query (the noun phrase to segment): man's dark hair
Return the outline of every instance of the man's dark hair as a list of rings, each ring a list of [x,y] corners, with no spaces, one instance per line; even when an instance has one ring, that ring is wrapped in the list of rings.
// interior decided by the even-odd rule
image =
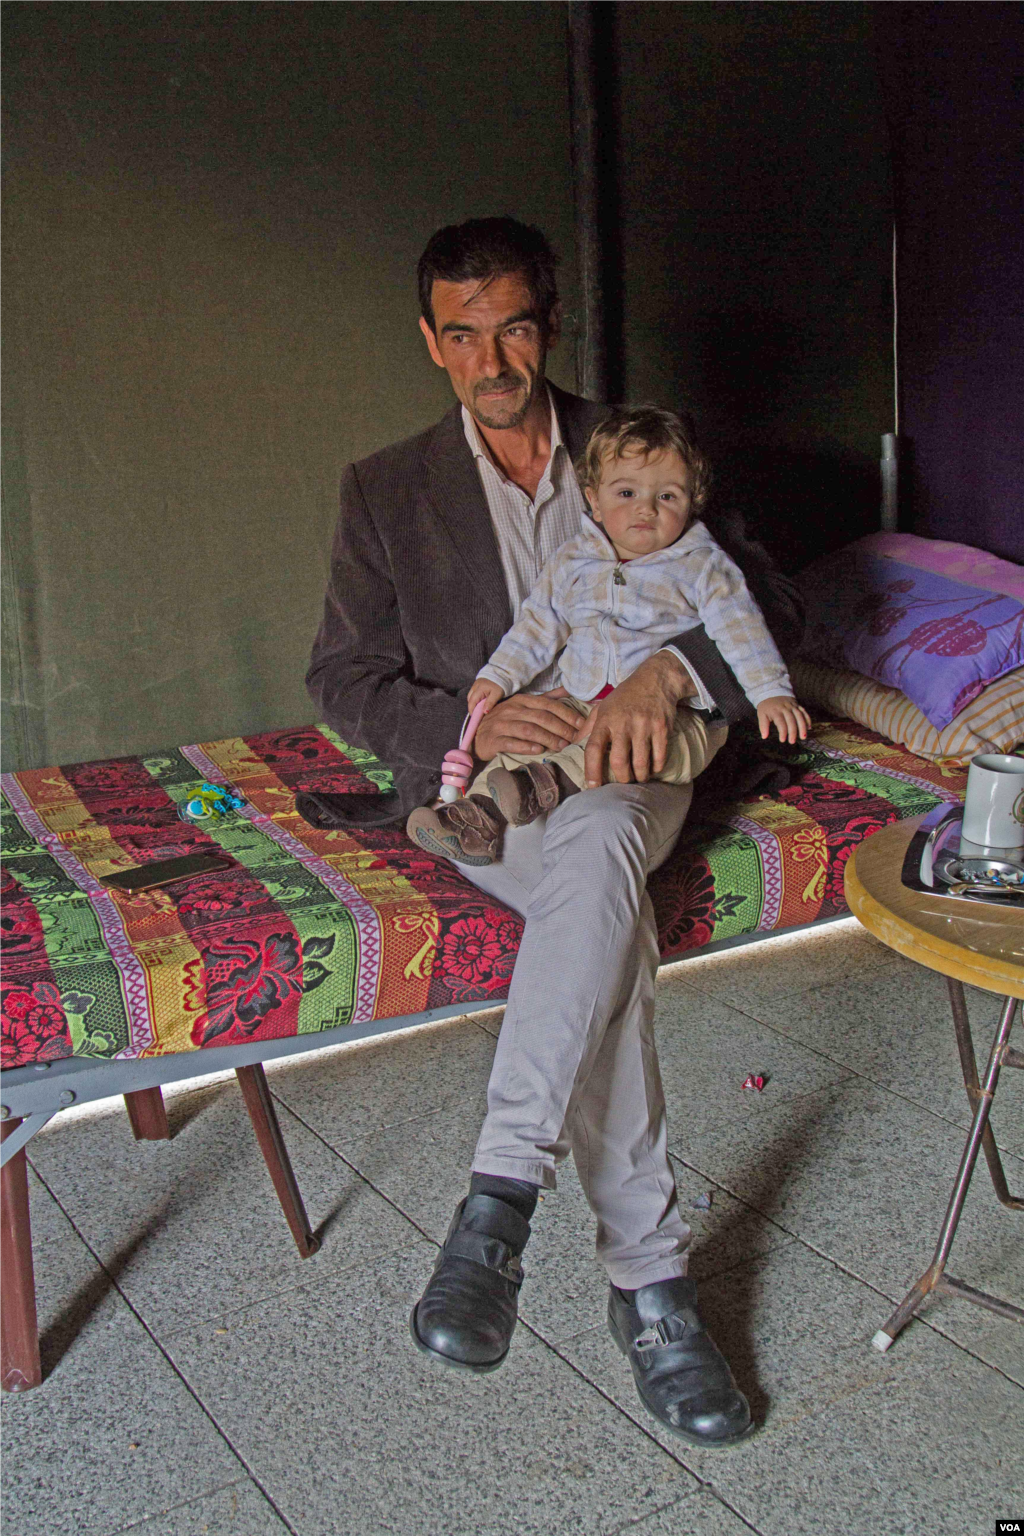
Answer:
[[[538,321],[542,328],[547,327],[551,310],[558,300],[555,272],[558,258],[544,235],[538,228],[505,216],[470,220],[460,225],[445,226],[432,235],[418,263],[417,274],[421,312],[431,330],[436,332],[431,298],[434,281],[461,282],[486,279],[522,271],[530,291]]]

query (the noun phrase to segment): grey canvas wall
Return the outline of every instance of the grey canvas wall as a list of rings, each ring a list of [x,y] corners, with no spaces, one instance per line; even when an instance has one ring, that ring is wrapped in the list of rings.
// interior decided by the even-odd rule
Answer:
[[[322,599],[338,477],[344,462],[429,424],[452,399],[444,376],[429,362],[417,328],[414,263],[436,225],[494,209],[539,222],[566,256],[564,275],[572,298],[572,222],[562,7],[543,4],[59,4],[6,6],[6,545],[9,577],[5,758],[12,766],[84,759],[309,720],[303,677]]]
[[[574,279],[564,5],[560,3],[199,4],[22,4],[6,6],[5,766],[19,766],[111,755],[309,720],[302,678],[321,599],[339,470],[347,460],[426,425],[452,398],[418,338],[412,268],[426,235],[441,222],[504,210],[542,224],[560,250],[570,311]],[[605,166],[621,217],[613,233],[625,277],[620,347],[627,396],[693,403],[721,467],[773,508],[783,559],[796,563],[808,517],[829,529],[872,525],[877,434],[888,427],[888,188],[865,5],[630,4],[614,7],[614,73],[607,92],[619,167]],[[573,385],[571,344],[551,368],[557,381]]]

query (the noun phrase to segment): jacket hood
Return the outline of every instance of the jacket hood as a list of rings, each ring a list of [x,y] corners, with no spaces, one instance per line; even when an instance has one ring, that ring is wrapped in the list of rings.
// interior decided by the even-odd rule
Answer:
[[[717,543],[709,531],[699,519],[695,519],[681,536],[672,544],[662,549],[631,558],[629,563],[643,566],[664,563],[685,556],[702,549],[717,548]],[[609,537],[601,525],[595,522],[588,512],[581,515],[582,533],[589,554],[618,563],[619,559]]]

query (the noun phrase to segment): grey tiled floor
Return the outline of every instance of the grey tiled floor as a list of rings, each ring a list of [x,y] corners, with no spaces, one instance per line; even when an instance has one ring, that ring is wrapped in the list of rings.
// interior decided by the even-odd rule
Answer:
[[[701,1452],[675,1439],[646,1415],[604,1326],[605,1283],[592,1255],[593,1222],[570,1166],[538,1208],[516,1341],[503,1371],[478,1380],[435,1369],[411,1348],[406,1319],[467,1176],[501,1012],[491,1012],[314,1056],[268,1072],[300,1184],[324,1248],[307,1263],[295,1256],[233,1081],[206,1081],[167,1095],[174,1139],[135,1145],[120,1101],[56,1122],[32,1144],[32,1209],[45,1382],[38,1391],[4,1399],[4,1536],[284,1536],[508,1536],[743,1536],[902,1536],[989,1536],[997,1518],[1024,1518],[1024,1328],[961,1303],[939,1302],[882,1357],[869,1340],[929,1257],[961,1150],[967,1116],[943,984],[847,924],[666,967],[658,982],[658,1032],[682,1206],[693,1228],[693,1264],[708,1319],[754,1406],[761,1432],[731,1452]],[[1024,1303],[1024,1221],[999,1207],[980,1166],[951,1268],[966,1279]],[[1024,1189],[1024,1073],[1005,1072],[994,1118],[1012,1188]],[[987,1052],[997,1001],[969,995],[980,1056]],[[763,1095],[739,1090],[750,1070],[768,1075]]]

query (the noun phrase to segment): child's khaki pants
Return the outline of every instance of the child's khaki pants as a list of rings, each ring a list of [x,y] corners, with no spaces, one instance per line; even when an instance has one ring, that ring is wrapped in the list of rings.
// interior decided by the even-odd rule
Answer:
[[[724,744],[728,730],[725,722],[709,723],[704,716],[685,706],[680,706],[677,711],[675,727],[669,738],[666,761],[663,770],[650,776],[653,781],[674,784],[690,783],[700,775]],[[584,757],[586,741],[570,745],[554,753],[522,754],[502,753],[491,759],[469,786],[469,793],[488,793],[487,781],[491,771],[498,766],[513,769],[533,761],[540,761],[560,766],[569,779],[581,789],[585,788]],[[586,718],[595,705],[569,698],[567,702]]]

